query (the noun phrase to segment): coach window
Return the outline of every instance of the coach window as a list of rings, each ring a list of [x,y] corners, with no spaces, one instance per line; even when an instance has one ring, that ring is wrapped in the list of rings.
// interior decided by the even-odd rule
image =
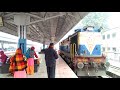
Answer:
[[[108,47],[107,50],[110,51],[110,47]]]
[[[107,39],[110,39],[110,34],[108,34],[107,37]]]
[[[115,46],[114,48],[113,46],[113,52],[117,51],[116,50]]]
[[[102,48],[104,53],[105,50],[105,47]]]
[[[113,33],[112,36],[113,38],[116,37],[116,33]]]
[[[103,41],[105,39],[105,35],[103,35]]]

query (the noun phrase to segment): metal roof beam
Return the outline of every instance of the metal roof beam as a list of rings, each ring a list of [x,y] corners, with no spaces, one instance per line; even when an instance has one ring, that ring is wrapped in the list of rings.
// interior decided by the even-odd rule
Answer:
[[[24,14],[34,17],[41,19],[44,19],[42,17],[29,13],[24,13]]]
[[[4,15],[4,17],[8,17],[19,13],[12,13],[11,11],[11,13]]]
[[[9,20],[5,20],[5,22],[9,23],[14,24],[16,25],[14,21]]]
[[[36,23],[47,20],[55,18],[61,16],[65,15],[64,14],[60,15],[62,14],[58,15],[56,15],[51,17],[45,18],[42,20],[38,20],[28,23],[28,25]]]
[[[29,13],[24,13],[20,12],[22,13],[10,13],[6,15],[4,15],[4,17],[8,17],[13,15],[17,15],[21,14],[28,15],[32,17],[38,18],[39,19],[43,19],[43,18],[33,14]]]
[[[66,14],[73,17],[78,20],[79,18],[71,14]]]
[[[35,29],[37,32],[36,32],[38,35],[38,37],[42,37],[41,36],[43,37],[44,35],[40,33],[39,32],[40,31],[37,31],[37,29],[31,25],[29,26],[32,27],[33,31]]]

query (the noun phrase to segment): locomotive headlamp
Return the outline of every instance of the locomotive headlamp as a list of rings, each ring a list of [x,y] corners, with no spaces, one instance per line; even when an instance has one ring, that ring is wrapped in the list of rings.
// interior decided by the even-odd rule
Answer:
[[[81,69],[85,66],[84,65],[82,62],[78,62],[80,63],[77,63],[77,67],[80,69]]]

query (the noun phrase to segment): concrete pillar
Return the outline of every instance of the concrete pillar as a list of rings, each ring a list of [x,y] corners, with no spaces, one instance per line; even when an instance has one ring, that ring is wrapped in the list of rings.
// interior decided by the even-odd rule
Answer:
[[[51,42],[54,43],[55,41],[55,36],[52,36],[51,38]]]
[[[18,47],[22,49],[23,54],[27,53],[26,52],[26,44],[27,46],[26,41],[26,26],[24,25],[18,25],[18,34],[19,38]]]
[[[18,35],[19,39],[26,39],[26,25],[18,25]]]
[[[43,44],[43,49],[45,49],[45,44]]]
[[[44,37],[43,44],[43,49],[45,49],[45,39]]]
[[[22,49],[23,54],[27,53],[26,52],[26,44],[27,46],[26,41],[26,35],[27,25],[26,27],[27,23],[31,22],[30,21],[30,16],[22,14],[18,14],[20,15],[14,15],[14,21],[15,23],[18,27],[18,35],[19,39],[18,43],[18,47]]]
[[[1,42],[1,47],[3,51],[4,49],[4,44],[5,43]]]

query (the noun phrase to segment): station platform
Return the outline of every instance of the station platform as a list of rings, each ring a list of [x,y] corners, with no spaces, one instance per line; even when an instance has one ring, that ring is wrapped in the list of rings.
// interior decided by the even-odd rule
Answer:
[[[58,60],[57,58],[56,65],[56,78],[78,78],[74,72],[72,70],[61,57],[60,55]]]
[[[56,74],[55,78],[78,78],[74,72],[72,70],[60,56],[59,57],[56,61]],[[45,61],[45,57],[44,59],[45,55],[43,54],[39,54],[40,62],[40,64],[38,68],[38,72],[37,72],[32,75],[27,75],[27,78],[48,78],[47,73],[47,71]],[[8,74],[0,74],[0,78],[13,78],[13,76],[9,76],[9,72]]]

